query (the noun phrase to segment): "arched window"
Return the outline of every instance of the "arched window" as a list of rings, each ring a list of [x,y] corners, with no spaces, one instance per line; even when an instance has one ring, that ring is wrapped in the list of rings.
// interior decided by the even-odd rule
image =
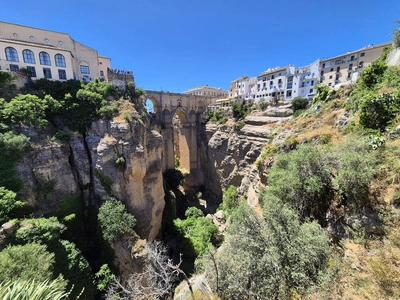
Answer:
[[[9,61],[19,62],[18,55],[17,51],[15,51],[17,50],[11,47],[7,47],[5,50],[6,55],[6,59]]]
[[[23,51],[23,58],[25,63],[35,64],[36,63],[35,60],[34,53],[30,50],[26,49],[24,50]]]
[[[60,54],[56,54],[55,57],[55,62],[56,66],[61,67],[66,67],[66,64],[64,56]]]
[[[48,53],[44,52],[40,52],[39,54],[40,62],[41,65],[48,65],[50,66],[51,64],[50,57]]]

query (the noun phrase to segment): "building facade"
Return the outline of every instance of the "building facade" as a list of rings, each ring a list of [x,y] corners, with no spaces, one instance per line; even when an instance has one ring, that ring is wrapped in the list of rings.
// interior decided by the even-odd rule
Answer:
[[[107,69],[110,65],[110,59],[103,56],[99,56],[97,50],[80,43],[72,39],[69,34],[57,32],[4,22],[0,22],[0,69],[8,71],[19,71],[24,68],[32,79],[46,78],[50,80],[64,80],[73,79],[89,81],[95,78],[102,78],[107,81]]]
[[[352,83],[356,81],[361,71],[380,56],[387,47],[390,47],[391,42],[381,44],[368,46],[361,49],[327,59],[318,59],[309,65],[297,69],[292,63],[285,67],[270,68],[259,75],[255,77],[250,78],[244,75],[230,82],[229,97],[250,100],[257,102],[262,98],[266,99],[291,100],[298,96],[308,98],[312,98],[316,94],[316,90],[315,86],[320,83],[332,88],[337,88],[343,85]]]
[[[320,62],[320,82],[330,87],[337,87],[344,84],[355,82],[362,70],[381,55],[386,48],[391,46],[391,42],[377,45],[370,45],[361,49],[327,59],[322,59]]]
[[[213,98],[223,98],[228,96],[228,92],[219,88],[212,87],[207,85],[203,85],[197,87],[191,88],[187,91],[183,92],[183,94],[199,95],[204,96],[209,96]]]

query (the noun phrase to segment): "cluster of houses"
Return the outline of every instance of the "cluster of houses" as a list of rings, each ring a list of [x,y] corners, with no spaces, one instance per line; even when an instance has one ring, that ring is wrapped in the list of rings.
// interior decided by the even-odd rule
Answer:
[[[99,55],[96,50],[74,40],[68,34],[3,22],[0,22],[0,70],[19,72],[23,70],[29,74],[32,79],[46,78],[52,80],[62,80],[75,79],[87,81],[97,78],[107,81],[127,81],[126,75],[133,81],[133,71],[119,71],[111,68],[111,58]],[[256,102],[263,98],[267,100],[273,99],[290,100],[298,96],[312,98],[316,92],[315,87],[319,82],[333,88],[355,82],[363,68],[380,56],[386,47],[390,47],[390,42],[377,45],[370,45],[360,49],[326,59],[322,58],[304,67],[297,67],[292,64],[282,67],[269,68],[257,76],[249,77],[245,75],[230,82],[230,86],[228,91],[204,85],[189,89],[185,94],[208,96],[221,103],[231,99]],[[125,78],[116,78],[115,75],[121,75]]]

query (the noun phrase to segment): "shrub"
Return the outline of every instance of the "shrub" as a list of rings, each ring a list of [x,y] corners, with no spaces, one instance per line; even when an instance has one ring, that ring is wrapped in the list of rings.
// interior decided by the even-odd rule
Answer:
[[[384,94],[378,98],[365,98],[360,107],[360,124],[365,127],[375,129],[384,130],[387,125],[396,117],[400,110],[400,98],[395,94]]]
[[[109,195],[113,194],[112,193],[112,188],[113,182],[111,179],[98,169],[95,169],[95,174],[98,178],[102,187],[104,188],[105,192]]]
[[[20,201],[16,200],[16,193],[12,191],[8,190],[3,187],[0,187],[0,224],[2,224],[12,218],[16,216],[16,212],[20,209],[24,207],[27,203]]]
[[[315,86],[316,91],[317,89],[317,94],[315,95],[313,99],[313,103],[325,102],[327,100],[330,89],[328,86],[321,84],[319,84]]]
[[[236,131],[240,131],[246,124],[244,121],[240,120],[236,122],[235,122],[234,126],[234,130]]]
[[[27,243],[29,244],[21,245],[9,246],[0,252],[0,282],[8,280],[14,281],[18,279],[39,281],[39,282],[52,279],[58,276],[53,275],[54,262],[55,264],[54,254],[48,252],[45,245],[41,245],[37,243]]]
[[[70,134],[63,130],[59,130],[59,132],[58,130],[52,139],[53,140],[57,139],[61,141],[69,141],[71,139],[71,135]]]
[[[116,159],[115,163],[118,169],[122,171],[123,170],[124,170],[126,166],[126,161],[125,159],[122,155]]]
[[[224,299],[252,299],[255,294],[260,299],[289,299],[288,295],[295,291],[302,291],[312,286],[319,281],[321,272],[325,267],[330,252],[329,247],[329,240],[323,229],[315,222],[300,223],[298,213],[277,199],[263,199],[263,216],[261,217],[251,208],[247,204],[243,203],[233,216],[232,224],[229,228],[223,249],[215,254],[214,259],[206,268],[212,288]]]
[[[307,107],[308,103],[308,99],[300,96],[296,96],[292,101],[292,109],[294,113],[300,110],[305,110]]]
[[[102,233],[104,239],[110,242],[120,237],[125,234],[129,234],[133,232],[136,224],[136,220],[134,216],[127,212],[124,204],[120,201],[114,198],[111,198],[104,203],[103,203],[99,210],[98,219],[99,220]]]
[[[205,216],[204,215],[203,212],[199,209],[195,207],[189,207],[185,212],[185,217],[188,218],[192,217],[196,218]]]
[[[233,213],[237,208],[239,205],[239,197],[237,192],[237,188],[235,186],[231,185],[232,186],[229,186],[227,190],[223,192],[223,201],[221,205],[220,204],[220,209],[224,210],[225,211],[229,214]]]

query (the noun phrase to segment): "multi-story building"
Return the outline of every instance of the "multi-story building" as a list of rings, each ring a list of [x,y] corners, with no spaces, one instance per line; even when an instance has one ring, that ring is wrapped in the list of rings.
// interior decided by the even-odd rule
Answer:
[[[279,99],[285,99],[285,92],[292,90],[292,86],[287,84],[288,78],[292,80],[295,73],[295,66],[291,64],[282,68],[278,67],[269,69],[257,76],[257,89],[256,98],[264,98],[268,100],[272,98]]]
[[[296,68],[295,75],[294,84],[294,88],[292,93],[286,93],[286,100],[291,100],[297,96],[308,98],[312,98],[316,93],[315,87],[319,81],[319,74],[320,58],[318,60],[307,66],[300,68]]]
[[[255,99],[256,92],[257,78],[256,76],[250,77],[250,78],[246,75],[244,75],[232,81],[231,80],[229,91],[229,97],[233,99],[248,100]]]
[[[17,71],[23,69],[27,70],[32,79],[46,78],[52,80],[63,80],[74,79],[88,81],[94,78],[102,78],[107,81],[107,70],[110,66],[110,58],[99,56],[97,50],[91,48],[72,39],[69,34],[57,32],[4,22],[0,22],[0,70]]]
[[[209,96],[215,98],[221,98],[226,97],[228,96],[228,92],[219,88],[211,87],[207,85],[203,85],[198,87],[190,88],[188,91],[184,92],[183,93],[183,94],[200,95],[205,96]]]
[[[361,49],[327,59],[321,59],[320,64],[320,82],[330,87],[335,87],[352,82],[355,82],[362,69],[375,60],[382,54],[385,48],[389,47],[392,44],[390,42],[377,45],[372,45],[362,48]]]

